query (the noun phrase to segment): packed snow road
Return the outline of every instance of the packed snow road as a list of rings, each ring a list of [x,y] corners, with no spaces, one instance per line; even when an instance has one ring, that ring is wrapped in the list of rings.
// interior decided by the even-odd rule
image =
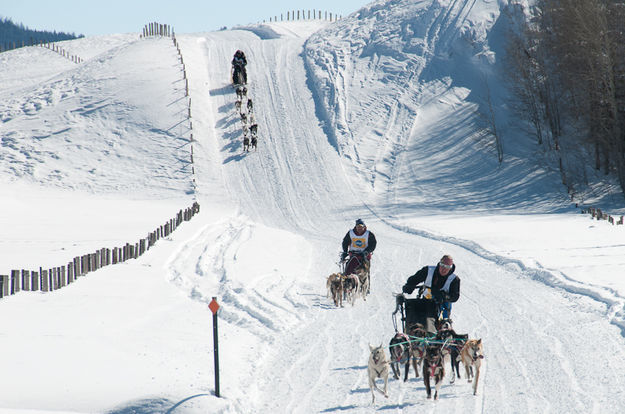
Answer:
[[[223,167],[198,167],[200,194],[213,198],[216,179],[208,171],[220,173],[224,193],[217,195],[230,201],[246,236],[233,238],[225,233],[207,234],[198,241],[208,246],[222,245],[225,236],[229,247],[212,253],[211,261],[221,263],[222,289],[229,312],[226,337],[243,340],[235,345],[241,376],[249,379],[251,384],[244,394],[231,395],[239,410],[249,412],[361,412],[371,406],[366,371],[369,345],[386,345],[394,333],[391,315],[395,305],[392,293],[400,290],[406,278],[422,266],[435,263],[443,253],[453,254],[462,283],[461,297],[453,311],[455,330],[483,340],[486,358],[476,397],[464,378],[451,385],[446,378],[438,403],[426,400],[422,379],[412,376],[407,383],[391,380],[389,400],[378,397],[377,407],[405,413],[423,409],[433,412],[563,412],[602,411],[614,396],[623,393],[624,380],[604,372],[620,372],[625,364],[623,341],[617,328],[605,321],[606,309],[589,298],[545,285],[534,278],[532,272],[484,258],[459,242],[448,244],[385,225],[385,217],[376,217],[376,205],[367,205],[354,187],[355,176],[348,170],[322,130],[310,89],[301,52],[305,38],[283,33],[263,39],[250,32],[236,31],[195,36],[180,36],[181,48],[189,67],[191,94],[196,110],[203,115],[195,121],[205,129],[197,133],[205,158]],[[361,215],[380,241],[373,260],[371,297],[337,310],[325,296],[325,277],[339,269],[335,263],[344,231]],[[234,107],[235,94],[228,82],[231,56],[236,49],[243,49],[248,57],[249,94],[254,101],[260,137],[258,152],[242,153],[240,121]],[[240,265],[243,256],[251,258],[264,241],[285,243],[262,257],[275,262],[276,269],[258,264],[264,273],[250,280],[254,267]],[[199,253],[196,259],[183,258],[189,267],[202,267],[206,259]],[[253,324],[243,322],[241,315],[253,315]],[[587,384],[601,384],[588,393]],[[232,225],[222,231],[232,234]]]

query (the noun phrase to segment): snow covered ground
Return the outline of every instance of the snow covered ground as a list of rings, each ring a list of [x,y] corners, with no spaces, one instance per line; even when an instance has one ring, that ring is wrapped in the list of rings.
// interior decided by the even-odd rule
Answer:
[[[624,409],[625,327],[625,227],[591,220],[572,205],[555,169],[546,164],[502,109],[505,92],[497,75],[503,1],[472,0],[418,1],[376,1],[339,22],[282,22],[215,32],[177,35],[189,82],[192,116],[190,124],[181,63],[172,40],[120,34],[63,42],[63,48],[85,59],[78,65],[45,48],[24,48],[0,54],[0,194],[0,272],[62,265],[78,255],[140,239],[196,200],[202,211],[138,259],[100,269],[53,293],[22,292],[0,300],[0,413],[181,413],[442,412],[617,412]],[[390,382],[390,397],[371,404],[366,372],[369,344],[386,345],[394,333],[391,313],[404,280],[424,265],[434,264],[445,252],[453,255],[462,284],[461,297],[452,310],[455,330],[483,340],[486,357],[477,397],[463,378],[452,385],[446,379],[438,402],[427,400],[421,378]],[[372,290],[367,300],[337,310],[326,297],[325,278],[335,270],[342,236],[361,217],[379,240],[372,267]],[[241,126],[229,80],[230,59],[237,48],[248,54],[249,91],[260,135],[258,151],[243,153]],[[484,78],[488,82],[504,139],[504,161],[500,166],[490,138],[483,134]],[[221,398],[214,396],[212,315],[207,306],[214,296],[219,303]],[[587,198],[615,215],[625,212],[622,197]]]

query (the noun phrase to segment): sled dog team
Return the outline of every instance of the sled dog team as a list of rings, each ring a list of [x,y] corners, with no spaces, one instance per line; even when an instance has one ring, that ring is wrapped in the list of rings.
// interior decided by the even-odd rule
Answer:
[[[399,379],[400,373],[400,363],[405,363],[405,369],[404,382],[408,379],[411,365],[413,367],[417,378],[422,374],[425,388],[428,399],[432,398],[432,380],[435,384],[434,400],[438,399],[440,388],[446,373],[445,364],[449,361],[451,368],[451,384],[455,381],[456,372],[460,379],[459,363],[464,364],[467,381],[472,384],[473,394],[476,396],[481,365],[484,354],[481,339],[469,339],[441,340],[440,332],[434,337],[420,337],[398,333],[390,340],[390,360],[387,356],[382,344],[376,347],[369,345],[370,353],[367,369],[370,389],[372,396],[372,403],[375,403],[375,391],[381,392],[388,399],[388,381],[391,370],[395,379]],[[378,378],[384,380],[384,390],[380,389],[375,382]],[[416,332],[423,327],[411,327]]]
[[[336,307],[342,307],[344,299],[353,306],[357,298],[361,298],[366,302],[366,297],[369,287],[369,264],[365,263],[353,273],[346,275],[342,273],[334,273],[328,276],[326,283],[327,293],[327,297],[332,299]]]
[[[434,400],[438,399],[440,389],[446,374],[445,365],[451,365],[450,383],[454,383],[456,376],[461,379],[460,362],[465,368],[467,381],[472,384],[473,394],[476,395],[484,353],[481,339],[469,339],[468,334],[457,334],[452,327],[450,316],[452,305],[459,297],[460,279],[454,274],[455,266],[450,255],[444,255],[436,266],[426,266],[410,277],[402,289],[403,293],[396,296],[403,312],[404,294],[410,294],[419,287],[418,300],[435,305],[436,317],[428,317],[421,323],[406,321],[405,332],[397,332],[390,341],[388,348],[390,358],[382,344],[376,347],[369,345],[370,353],[367,368],[369,385],[374,403],[376,390],[388,398],[388,385],[389,375],[392,371],[394,379],[398,380],[401,375],[401,364],[405,367],[403,382],[407,381],[412,367],[417,378],[422,375],[428,400],[432,397],[432,388],[434,388]],[[332,299],[336,307],[342,307],[344,299],[353,306],[357,298],[361,297],[364,301],[369,290],[370,257],[376,242],[373,235],[373,247],[363,252],[361,265],[352,269],[345,265],[345,272],[331,274],[326,281],[327,297]],[[360,224],[364,227],[364,222],[358,218],[355,227],[345,238],[341,264],[345,262],[347,255],[345,246],[350,244],[348,238],[358,238],[362,242],[360,248],[370,246],[366,241],[371,239],[368,232],[359,234],[354,232]],[[384,380],[384,388],[380,389],[376,383],[377,378]]]
[[[258,135],[258,126],[255,120],[254,111],[254,107],[252,99],[248,97],[247,93],[248,93],[246,85],[238,85],[235,90],[237,95],[237,99],[235,102],[235,108],[240,118],[242,124],[243,138],[243,152],[249,152],[250,148],[255,150],[257,149]],[[247,100],[244,106],[243,104],[243,99]]]
[[[254,107],[252,99],[248,97],[246,64],[247,66],[247,59],[243,51],[237,49],[232,61],[231,77],[233,86],[234,86],[237,98],[235,102],[235,109],[238,113],[241,119],[243,134],[243,152],[249,152],[250,148],[257,150],[258,134],[258,126],[255,121],[254,116]],[[247,101],[245,106],[242,104],[244,99]],[[247,107],[247,113],[244,111]]]

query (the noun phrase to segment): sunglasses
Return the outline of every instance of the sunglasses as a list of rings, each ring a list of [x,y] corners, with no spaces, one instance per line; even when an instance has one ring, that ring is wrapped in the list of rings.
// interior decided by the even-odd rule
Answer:
[[[452,268],[452,265],[448,265],[441,262],[439,262],[439,266],[444,269],[449,270]]]

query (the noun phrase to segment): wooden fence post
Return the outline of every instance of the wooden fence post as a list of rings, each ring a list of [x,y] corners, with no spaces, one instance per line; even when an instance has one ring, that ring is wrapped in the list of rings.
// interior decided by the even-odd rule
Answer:
[[[39,291],[40,289],[39,280],[39,276],[38,272],[34,271],[32,271],[31,274],[31,291]]]
[[[52,267],[54,268],[50,269],[51,281],[50,285],[52,289],[50,290],[57,290],[59,289],[58,280],[57,269],[56,267]]]
[[[46,270],[42,270],[40,271],[41,281],[41,290],[45,292],[46,292],[50,291],[49,286],[48,271]]]
[[[74,282],[74,281],[73,262],[68,262],[67,267],[66,265],[67,271],[67,283],[70,284]]]
[[[0,275],[0,298],[4,298],[3,297],[8,295],[8,286],[9,276],[7,275]]]
[[[20,276],[20,271],[18,270],[12,270],[11,273],[11,287],[10,294],[12,295],[20,291],[20,279],[19,274]]]
[[[26,291],[30,291],[30,271],[26,270],[22,270],[22,276],[21,274],[22,280],[21,282],[22,290]]]

